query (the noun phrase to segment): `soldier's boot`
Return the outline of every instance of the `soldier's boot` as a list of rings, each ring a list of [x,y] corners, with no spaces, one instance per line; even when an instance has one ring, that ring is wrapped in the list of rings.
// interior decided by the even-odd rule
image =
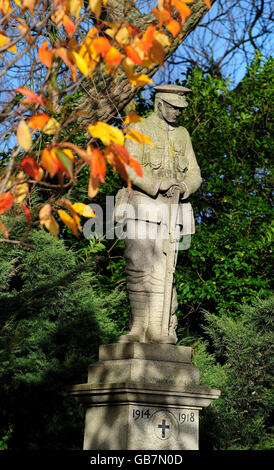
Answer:
[[[129,292],[129,297],[131,308],[132,321],[132,325],[129,333],[120,337],[119,343],[126,342],[145,342],[145,331],[147,326],[148,316],[148,294],[145,292]]]
[[[146,333],[146,342],[149,342],[165,344],[176,344],[177,338],[175,332],[172,330],[163,334],[162,328],[163,314],[163,310],[164,294],[156,293],[149,294],[150,298],[149,307],[149,320],[148,327]]]

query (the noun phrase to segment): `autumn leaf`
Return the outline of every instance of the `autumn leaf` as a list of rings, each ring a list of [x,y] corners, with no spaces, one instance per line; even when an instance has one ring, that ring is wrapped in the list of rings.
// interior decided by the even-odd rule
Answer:
[[[149,83],[154,83],[152,79],[149,78],[146,74],[142,73],[138,74],[133,74],[128,76],[128,79],[130,83],[134,86],[138,87],[142,87]]]
[[[131,112],[125,117],[124,122],[124,126],[126,126],[132,123],[136,123],[142,121],[143,118],[135,113],[133,112]]]
[[[41,114],[33,116],[29,119],[29,127],[32,129],[42,129],[48,121],[49,121],[50,117],[48,114],[44,113]]]
[[[139,161],[131,157],[130,156],[129,162],[129,166],[134,169],[136,173],[139,177],[143,177],[143,170],[141,165]]]
[[[172,0],[172,2],[173,4],[180,14],[183,22],[187,17],[191,15],[191,9],[187,6],[185,2],[181,0]]]
[[[72,56],[76,65],[80,71],[84,76],[87,76],[88,74],[88,65],[82,56],[80,56],[77,52],[73,51],[72,51]]]
[[[8,13],[12,10],[11,5],[9,0],[0,0],[0,11],[4,17],[5,16],[9,14]]]
[[[39,0],[22,0],[22,10],[25,11],[23,10],[28,9],[32,14],[34,11],[34,9],[38,1]]]
[[[73,156],[72,152],[68,149],[62,149],[56,148],[55,151],[62,165],[65,172],[68,177],[73,178]],[[72,159],[70,155],[70,153],[72,155]]]
[[[209,0],[204,0],[204,2],[209,9],[211,9],[211,1]]]
[[[99,185],[99,179],[96,175],[95,177],[91,174],[91,170],[90,173],[88,188],[88,194],[89,198],[93,199],[96,195],[98,193]]]
[[[51,67],[53,58],[53,52],[48,47],[48,41],[44,41],[42,45],[40,47],[38,51],[38,60],[42,63],[48,67]]]
[[[25,215],[29,225],[31,225],[32,221],[31,219],[31,215],[29,210],[25,203],[21,202],[20,204]]]
[[[92,210],[90,206],[83,203],[77,202],[72,205],[72,208],[79,214],[85,217],[90,218],[95,216],[95,214],[93,210]]]
[[[67,3],[67,7],[70,13],[72,13],[75,17],[77,19],[79,18],[80,12],[83,5],[84,0],[69,0]]]
[[[38,181],[40,181],[40,174],[39,169],[40,171],[40,166],[39,166],[34,158],[30,156],[26,156],[23,160],[22,159],[21,166],[25,173],[32,178]]]
[[[181,29],[181,25],[175,19],[171,19],[167,22],[166,27],[171,33],[173,37],[173,38],[177,37],[177,36]]]
[[[28,126],[24,120],[22,120],[19,124],[17,130],[17,142],[18,144],[23,150],[28,151],[31,149],[32,145],[32,139],[30,131]]]
[[[136,49],[131,45],[127,45],[129,46],[125,47],[125,52],[128,58],[130,58],[134,64],[141,65],[142,63],[142,59]]]
[[[119,66],[122,60],[122,55],[118,49],[116,47],[112,46],[110,48],[104,57],[106,62],[111,66]]]
[[[117,143],[121,145],[123,145],[124,141],[124,136],[121,130],[113,126],[111,126],[103,122],[99,121],[94,125],[87,126],[90,133],[94,138],[98,138],[102,141],[104,145],[108,145],[112,142]]]
[[[36,94],[27,88],[23,87],[18,87],[18,88],[13,91],[15,91],[20,93],[26,96],[28,98],[25,98],[22,102],[22,104],[26,104],[37,103],[41,105],[42,106],[44,106],[44,103],[41,97]]]
[[[20,203],[25,199],[28,194],[28,189],[29,191],[28,185],[26,182],[24,183],[20,181],[24,180],[25,176],[23,172],[19,172],[19,173],[16,178],[15,181],[17,184],[12,190],[13,200],[15,203]]]
[[[64,28],[68,35],[71,36],[75,33],[76,29],[74,22],[71,19],[68,15],[64,15],[63,22]]]
[[[98,177],[100,181],[104,183],[105,182],[106,164],[104,155],[98,150],[100,149],[93,149],[92,151],[90,167],[92,176],[94,177]]]
[[[149,144],[153,146],[154,146],[154,144],[152,140],[147,136],[134,129],[127,129],[127,133],[125,134],[125,138],[127,138],[142,144]]]
[[[57,210],[59,216],[65,225],[72,230],[75,236],[78,237],[78,228],[77,224],[73,218],[66,212],[62,209],[58,209],[60,210]]]
[[[96,18],[97,21],[99,21],[99,17],[100,19],[102,9],[101,0],[89,0],[89,5],[91,10],[94,14]]]
[[[102,57],[106,57],[105,56],[111,47],[111,43],[110,42],[107,38],[103,37],[98,37],[100,38],[95,38],[93,41],[93,46],[96,50],[98,53],[102,55]]]
[[[171,15],[170,11],[167,10],[163,8],[164,9],[159,10],[156,8],[152,8],[152,12],[155,17],[157,18],[159,25],[160,28],[162,28],[163,23],[167,22],[170,19]]]
[[[59,129],[60,125],[56,119],[54,118],[50,118],[46,123],[41,130],[42,130],[42,132],[48,135],[55,135],[56,133]]]
[[[60,230],[59,225],[51,213],[51,205],[47,202],[41,209],[39,213],[39,217],[41,226],[45,226],[52,235],[56,237],[59,235]]]
[[[5,192],[0,195],[0,214],[2,214],[5,212],[12,206],[13,202],[13,197],[11,193]]]
[[[49,148],[44,148],[42,153],[41,160],[41,164],[45,170],[49,172],[51,178],[53,178],[60,168],[59,165],[59,161],[54,152],[48,149]]]
[[[55,54],[59,56],[71,71],[73,81],[76,81],[77,70],[74,63],[71,59],[70,54],[69,56],[69,51],[63,47],[59,47],[61,48],[54,49]]]
[[[6,35],[4,31],[0,31],[0,48],[7,46],[10,42],[10,38],[7,36]],[[11,52],[15,54],[17,53],[17,49],[15,45],[9,47],[7,47],[7,51]],[[1,53],[0,56],[2,57]]]
[[[8,239],[9,237],[9,233],[7,229],[4,224],[0,221],[0,229],[2,232],[5,239]]]
[[[146,30],[143,35],[141,41],[138,42],[138,46],[148,54],[152,45],[154,40],[154,36],[156,31],[156,26],[153,24],[151,24]]]

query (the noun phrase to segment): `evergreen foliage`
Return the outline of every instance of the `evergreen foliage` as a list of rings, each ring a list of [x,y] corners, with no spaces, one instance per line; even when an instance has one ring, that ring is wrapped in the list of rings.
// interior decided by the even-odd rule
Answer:
[[[1,249],[0,256],[1,287],[0,291],[1,337],[0,343],[1,409],[2,436],[9,432],[8,447],[15,448],[42,449],[46,448],[57,449],[81,448],[84,416],[81,406],[77,408],[76,400],[69,398],[68,387],[81,381],[86,382],[88,364],[96,360],[99,344],[117,341],[118,331],[116,325],[111,319],[111,315],[116,305],[121,301],[122,295],[114,291],[108,295],[100,296],[97,291],[91,263],[78,266],[76,254],[71,250],[66,249],[64,242],[56,239],[43,231],[33,231],[27,240],[34,245],[34,250],[15,247]]]
[[[238,318],[232,318],[230,314],[219,316],[207,313],[205,330],[208,340],[200,339],[194,346],[193,362],[201,371],[201,381],[204,386],[221,389],[222,393],[220,398],[201,414],[201,448],[230,449],[273,449],[273,430],[272,423],[274,404],[274,396],[272,384],[273,374],[273,355],[274,333],[273,323],[274,305],[274,296],[267,299],[258,299],[251,305],[242,305],[240,309],[241,313]]]

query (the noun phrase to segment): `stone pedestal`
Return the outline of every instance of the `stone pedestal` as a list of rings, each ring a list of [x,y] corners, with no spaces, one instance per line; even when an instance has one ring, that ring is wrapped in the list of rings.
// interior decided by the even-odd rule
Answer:
[[[102,345],[99,349],[99,361],[89,367],[87,384],[74,385],[71,390],[72,395],[87,406],[86,413],[84,444],[84,450],[197,450],[199,437],[199,411],[220,395],[220,391],[206,389],[199,386],[199,370],[191,364],[191,348],[162,344],[128,343],[119,343],[110,345]]]

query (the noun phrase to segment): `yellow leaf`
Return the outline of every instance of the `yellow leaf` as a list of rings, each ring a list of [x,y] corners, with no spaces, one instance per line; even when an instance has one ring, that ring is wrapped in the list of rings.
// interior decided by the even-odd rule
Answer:
[[[130,112],[126,117],[124,121],[124,124],[125,126],[131,123],[135,123],[140,122],[143,118],[135,113],[134,112]]]
[[[161,32],[159,32],[157,31],[154,36],[154,39],[158,42],[164,47],[166,47],[170,45],[170,41],[167,35]]]
[[[121,145],[125,144],[124,143],[124,136],[121,130],[113,126],[111,126],[103,122],[99,121],[94,125],[87,126],[90,133],[94,138],[98,138],[102,141],[104,145],[108,145],[112,142]]]
[[[59,216],[65,225],[73,231],[74,235],[78,237],[78,228],[76,223],[70,215],[62,209],[61,209],[57,211]]]
[[[147,136],[134,129],[128,129],[126,134],[125,137],[137,142],[144,144],[146,143],[151,145],[154,146],[154,144],[152,140]]]
[[[18,126],[17,131],[17,142],[18,144],[23,150],[28,151],[31,149],[32,145],[32,139],[30,131],[28,126],[24,120],[22,120]]]
[[[77,213],[84,216],[88,218],[96,216],[93,210],[87,205],[83,203],[78,202],[73,204],[72,207]]]
[[[43,133],[45,133],[49,135],[55,135],[58,130],[60,126],[60,125],[56,119],[54,118],[50,118],[42,129],[41,129]]]
[[[127,77],[129,81],[133,86],[142,87],[148,83],[154,83],[152,79],[151,79],[145,74],[141,73],[139,74],[133,74]]]
[[[83,57],[76,52],[74,51],[72,51],[72,55],[75,63],[82,74],[86,76],[88,75],[88,66],[86,62]]]
[[[21,7],[21,1],[19,0],[13,0],[16,5],[20,7]]]
[[[92,12],[94,13],[97,20],[98,21],[101,15],[102,8],[101,1],[102,0],[89,0],[89,5]]]
[[[77,19],[79,18],[81,9],[83,5],[84,0],[69,0],[67,6],[68,9],[70,13],[72,13],[75,17]]]

